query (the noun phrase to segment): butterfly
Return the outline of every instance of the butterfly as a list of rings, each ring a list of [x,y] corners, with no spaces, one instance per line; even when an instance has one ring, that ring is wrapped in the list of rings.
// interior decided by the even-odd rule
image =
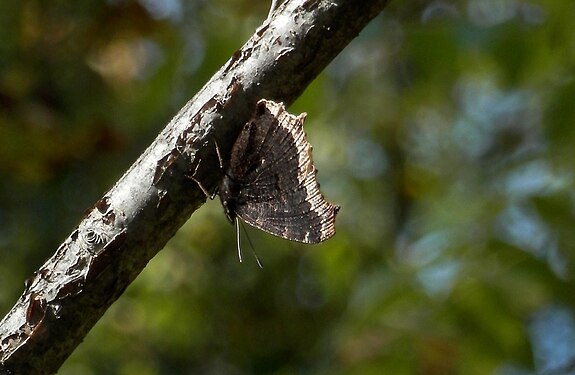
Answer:
[[[312,163],[311,154],[312,147],[306,138],[303,125],[306,114],[295,116],[288,113],[282,103],[266,100],[260,100],[251,119],[245,124],[232,148],[230,157],[219,185],[218,192],[225,213],[230,222],[235,223],[239,242],[238,217],[247,223],[270,234],[289,240],[305,243],[318,243],[328,239],[335,234],[335,217],[341,207],[326,201],[320,191],[316,176],[317,170]]]

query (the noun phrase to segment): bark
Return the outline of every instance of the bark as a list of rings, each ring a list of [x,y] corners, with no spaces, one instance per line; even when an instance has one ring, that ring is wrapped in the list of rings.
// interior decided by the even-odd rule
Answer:
[[[250,116],[258,100],[264,98],[291,104],[336,55],[384,8],[388,0],[289,0],[278,9],[208,82],[179,112],[116,184],[94,205],[55,253],[26,283],[25,291],[0,323],[0,374],[52,374],[57,370],[108,308],[123,292],[152,258],[207,198],[194,180],[200,181],[206,190],[213,192],[221,176],[215,145],[216,140],[223,157],[227,157],[238,132]]]

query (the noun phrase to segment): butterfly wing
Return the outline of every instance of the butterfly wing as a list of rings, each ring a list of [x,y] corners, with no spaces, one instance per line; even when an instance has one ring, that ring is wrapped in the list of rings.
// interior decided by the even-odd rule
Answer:
[[[319,185],[316,179],[316,171],[311,159],[311,145],[307,142],[303,128],[304,115],[294,116],[285,111],[284,105],[262,99],[258,104],[253,118],[243,129],[232,150],[227,176],[236,186],[233,209],[235,214],[251,225],[272,234],[286,239],[307,243],[317,243],[328,239],[335,233],[334,222],[339,207],[326,201],[319,190]]]

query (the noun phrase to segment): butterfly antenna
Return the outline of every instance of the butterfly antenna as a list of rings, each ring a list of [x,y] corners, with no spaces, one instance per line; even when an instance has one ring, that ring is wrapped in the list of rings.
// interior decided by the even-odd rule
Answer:
[[[238,254],[239,262],[242,262],[242,255],[240,243],[240,236],[239,221],[238,217],[235,218],[236,236],[237,250]]]
[[[256,252],[248,233],[243,224],[242,227],[249,244],[253,254],[259,267],[259,268],[263,268],[262,264],[259,259]]]

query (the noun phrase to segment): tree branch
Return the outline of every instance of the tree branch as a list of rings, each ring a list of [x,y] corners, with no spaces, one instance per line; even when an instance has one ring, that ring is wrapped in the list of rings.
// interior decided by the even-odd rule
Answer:
[[[176,115],[150,146],[115,185],[86,214],[78,226],[53,255],[27,282],[25,291],[0,324],[0,373],[29,374],[47,374],[55,372],[109,307],[123,292],[150,260],[205,201],[205,195],[189,175],[193,175],[209,191],[213,192],[221,175],[214,145],[215,140],[225,159],[242,125],[249,119],[258,99],[265,98],[291,104],[336,55],[384,8],[388,0],[290,0],[281,5],[272,19],[266,21],[247,42]]]

